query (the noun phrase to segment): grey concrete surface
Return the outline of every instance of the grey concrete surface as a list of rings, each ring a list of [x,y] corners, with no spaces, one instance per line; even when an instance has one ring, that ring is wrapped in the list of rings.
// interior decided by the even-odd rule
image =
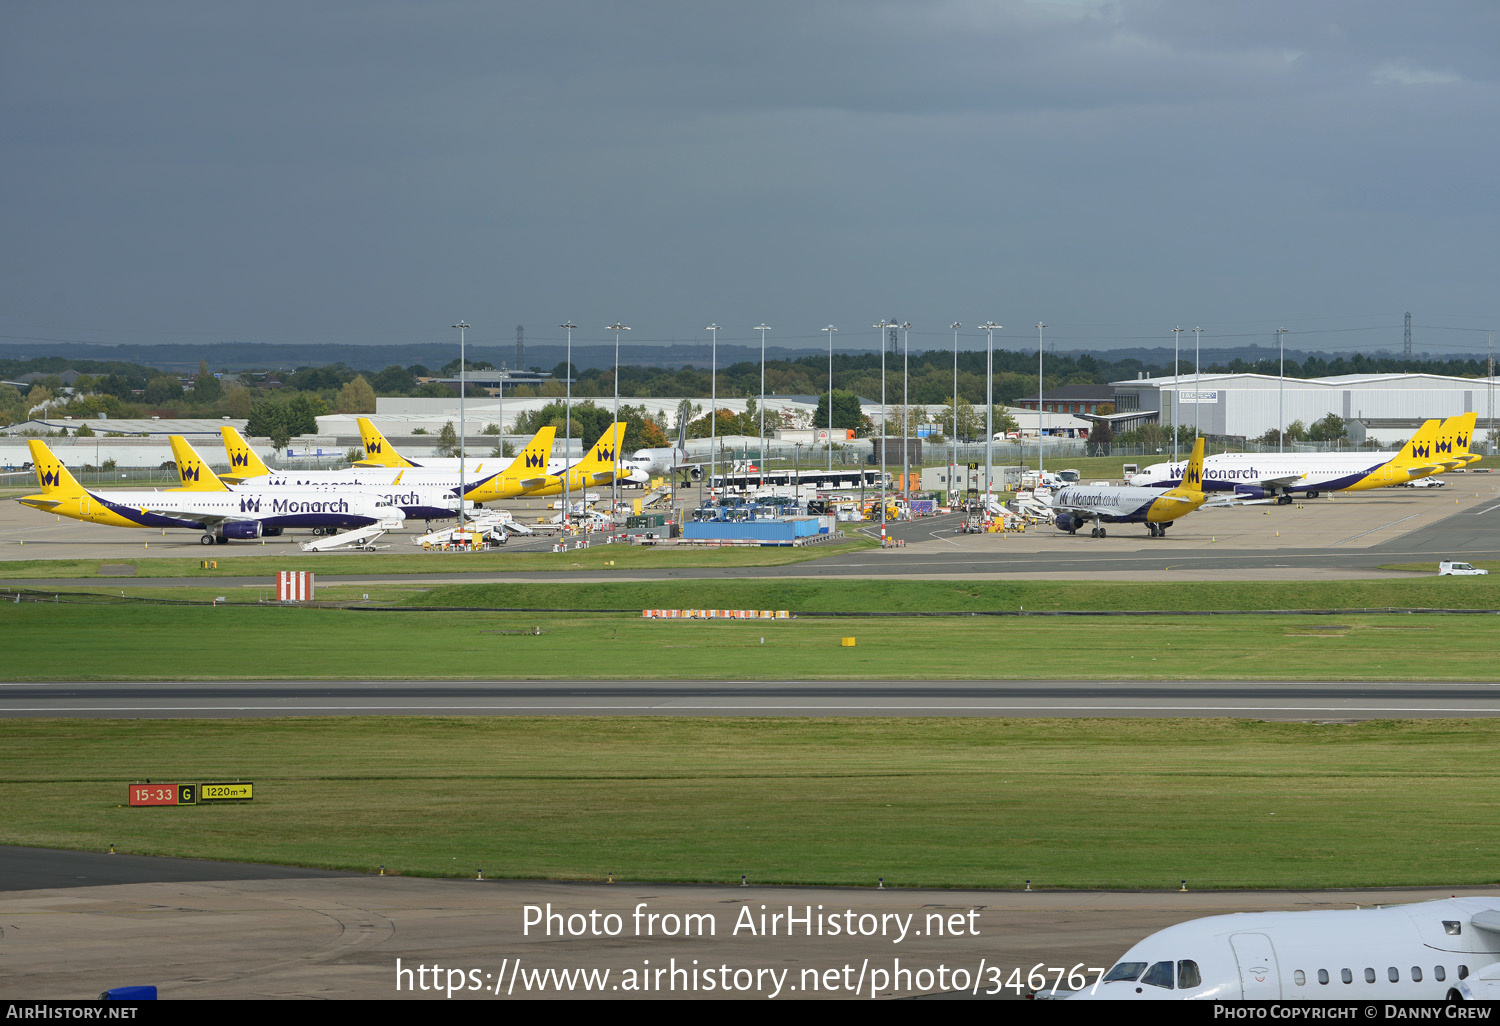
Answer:
[[[91,998],[110,986],[156,984],[162,999],[330,998],[446,1001],[448,983],[465,987],[450,998],[499,1001],[529,998],[767,998],[776,986],[767,971],[783,972],[781,998],[903,997],[939,989],[938,969],[967,971],[971,990],[1023,979],[1035,969],[1105,967],[1147,933],[1189,918],[1245,910],[1347,908],[1486,891],[1431,889],[1357,892],[1155,892],[945,890],[421,879],[348,874],[273,879],[261,866],[209,878],[165,859],[153,881],[0,890],[0,998]],[[610,970],[602,991],[560,986],[556,980],[528,989],[523,974],[549,968]],[[775,937],[760,933],[761,912],[813,916],[826,933],[787,936],[784,919]],[[884,936],[830,936],[826,930],[833,918],[878,930],[883,916],[909,917],[906,939],[896,941],[901,920],[886,918]],[[648,990],[615,989],[626,983],[626,973],[663,970]],[[694,935],[664,936],[683,916],[703,925]],[[704,990],[706,977],[733,982],[735,971],[746,989]],[[68,854],[67,870],[111,857]],[[17,849],[0,849],[0,882]],[[618,915],[619,936],[599,935],[614,925],[605,916]]]

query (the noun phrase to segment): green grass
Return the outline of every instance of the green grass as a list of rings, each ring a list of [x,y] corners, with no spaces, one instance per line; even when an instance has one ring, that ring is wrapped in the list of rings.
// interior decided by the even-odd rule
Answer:
[[[1348,726],[1188,720],[355,718],[263,721],[0,721],[2,843],[256,861],[429,875],[616,879],[825,884],[990,887],[1162,888],[1296,888],[1492,884],[1500,826],[1490,765],[1500,745],[1497,721],[1374,722]],[[122,808],[129,781],[182,782],[244,778],[256,782],[256,801],[236,807]]]
[[[1312,581],[1199,582],[995,581],[938,581],[899,579],[824,580],[810,579],[629,581],[586,584],[554,583],[503,583],[437,586],[409,598],[410,605],[569,609],[718,608],[785,609],[795,611],[966,612],[1007,611],[1157,611],[1416,608],[1500,608],[1500,576],[1483,577]]]
[[[1340,614],[1337,618],[1253,615],[1220,618],[1162,617],[915,618],[868,621],[809,619],[774,621],[647,621],[634,614],[369,611],[248,606],[56,605],[45,603],[0,603],[0,621],[10,637],[29,640],[11,648],[0,673],[7,680],[392,678],[533,679],[1011,679],[1438,680],[1497,679],[1500,666],[1482,656],[1492,648],[1495,620],[1489,615]],[[539,637],[495,633],[536,627],[546,632]],[[859,639],[853,649],[840,646],[845,635]]]
[[[133,563],[137,573],[131,578],[109,578],[113,580],[136,580],[152,578],[264,576],[273,579],[278,571],[291,568],[325,574],[354,575],[437,574],[472,572],[610,570],[605,564],[612,561],[615,569],[771,566],[794,564],[834,554],[878,547],[878,543],[862,536],[822,545],[792,548],[770,547],[706,549],[670,549],[641,546],[597,544],[585,550],[571,550],[566,553],[506,551],[471,553],[341,553],[327,554],[287,553],[271,556],[220,556],[217,548],[206,548],[190,557],[86,559],[0,561],[0,579],[21,579],[97,576],[101,566]],[[218,560],[216,570],[203,570],[200,565],[203,559]]]

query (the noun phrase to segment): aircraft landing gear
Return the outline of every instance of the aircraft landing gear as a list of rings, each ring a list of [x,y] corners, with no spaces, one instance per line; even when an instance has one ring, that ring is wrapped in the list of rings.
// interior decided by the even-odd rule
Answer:
[[[1277,497],[1277,504],[1282,505],[1287,505],[1292,503],[1293,499],[1289,494],[1282,494]]]
[[[214,536],[209,533],[204,533],[200,538],[200,544],[205,545],[210,545],[214,544]]]
[[[1157,524],[1148,522],[1147,524],[1148,532],[1150,537],[1157,537],[1161,536],[1161,532]]]
[[[1091,537],[1098,538],[1105,538],[1107,533],[1105,528],[1101,526],[1097,526],[1091,530]]]

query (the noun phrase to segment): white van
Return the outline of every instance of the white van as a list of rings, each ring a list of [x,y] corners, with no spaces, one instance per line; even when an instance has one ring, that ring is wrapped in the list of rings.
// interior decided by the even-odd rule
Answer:
[[[1469,562],[1444,561],[1439,563],[1439,575],[1488,575],[1488,570],[1474,567]]]

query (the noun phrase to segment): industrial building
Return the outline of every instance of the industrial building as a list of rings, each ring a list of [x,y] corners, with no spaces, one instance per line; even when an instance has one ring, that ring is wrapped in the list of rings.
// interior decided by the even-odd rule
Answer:
[[[1479,415],[1479,437],[1487,435],[1495,414],[1495,378],[1462,378],[1420,373],[1349,375],[1304,379],[1249,373],[1143,377],[1113,382],[1117,414],[1143,414],[1155,411],[1162,426],[1177,424],[1197,427],[1205,435],[1254,439],[1295,420],[1307,427],[1333,413],[1348,423],[1351,442],[1372,439],[1386,445],[1404,440],[1425,420],[1474,412]]]

